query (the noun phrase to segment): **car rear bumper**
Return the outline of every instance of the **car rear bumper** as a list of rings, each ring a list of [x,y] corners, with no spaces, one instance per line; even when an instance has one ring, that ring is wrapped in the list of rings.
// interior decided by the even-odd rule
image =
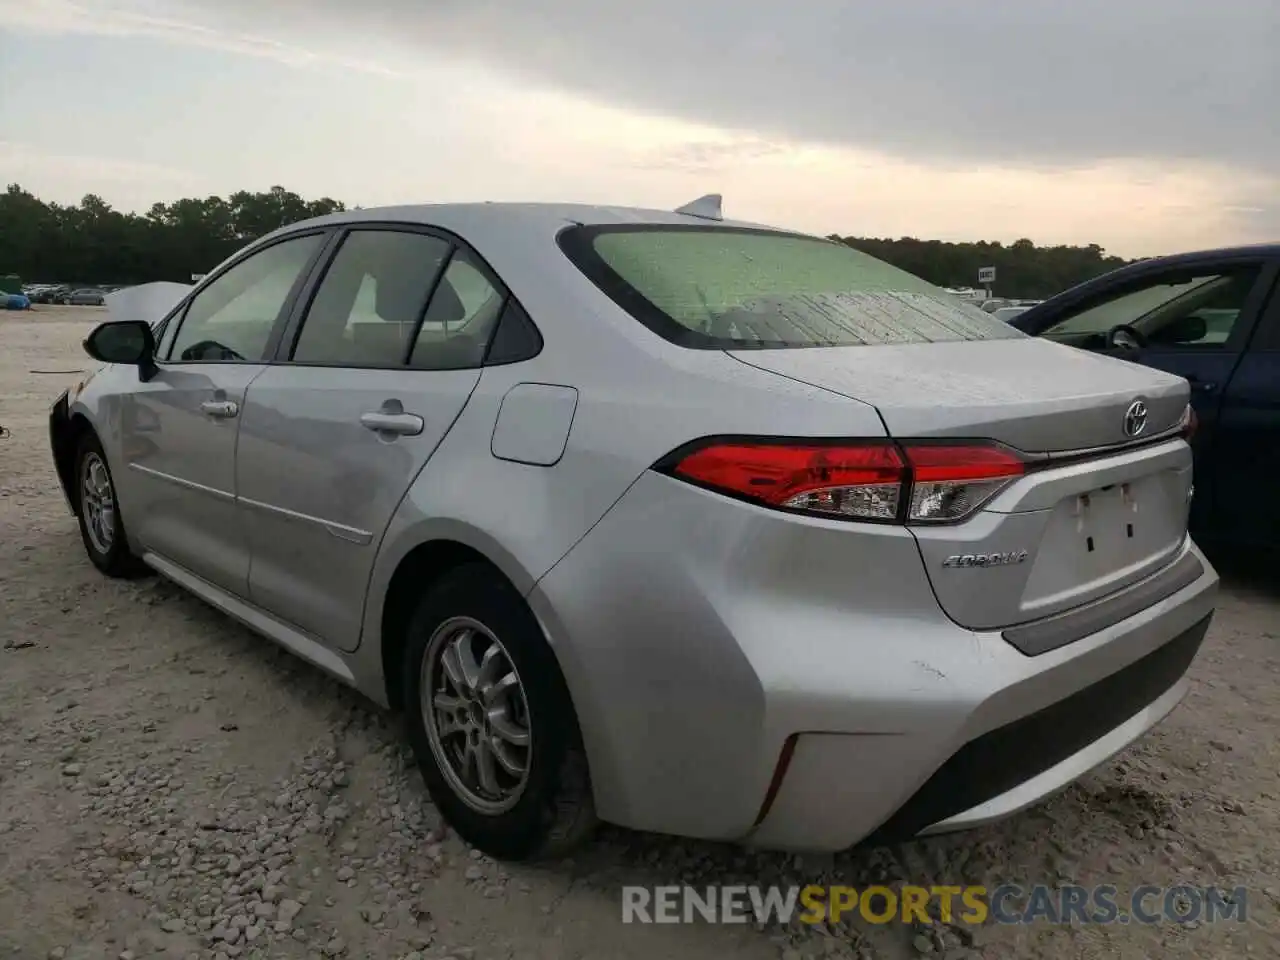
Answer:
[[[1043,800],[1101,764],[1132,743],[1158,723],[1176,707],[1187,691],[1190,682],[1185,675],[1177,677],[1165,691],[1128,718],[1079,749],[1037,773],[1030,772],[1037,767],[1020,770],[1015,766],[1007,767],[991,752],[997,744],[1029,746],[1032,738],[1016,736],[1041,727],[1036,721],[1055,713],[1051,708],[999,732],[1000,736],[981,738],[983,750],[975,742],[963,748],[913,796],[913,801],[929,799],[937,804],[934,815],[940,815],[949,805],[942,800],[946,789],[955,782],[957,769],[980,768],[984,762],[989,764],[989,775],[1016,773],[1021,774],[1008,789],[988,788],[991,796],[943,819],[939,819],[916,832],[920,834],[942,833],[975,827],[1004,818]],[[1184,635],[1196,638],[1195,646],[1188,648],[1176,640],[1167,645],[1194,656],[1208,621]],[[894,826],[907,818],[894,815]],[[889,829],[880,833],[888,837]],[[1169,658],[1180,662],[1180,656]]]
[[[647,473],[529,595],[566,674],[582,728],[601,817],[632,827],[788,849],[838,851],[872,835],[887,837],[959,829],[1008,815],[1047,796],[1121,749],[1170,712],[1186,690],[1185,676],[1213,613],[1218,577],[1189,539],[1175,564],[1190,556],[1200,575],[1119,617],[1094,615],[1097,629],[1030,656],[997,631],[968,631],[948,619],[937,605],[911,534],[903,528],[855,526],[780,514]]]
[[[1164,718],[1182,698],[1187,688],[1186,673],[1205,636],[1210,615],[1139,660],[1069,696],[967,742],[948,759],[876,833],[886,840],[977,826],[1021,810],[1065,786],[1120,751]]]

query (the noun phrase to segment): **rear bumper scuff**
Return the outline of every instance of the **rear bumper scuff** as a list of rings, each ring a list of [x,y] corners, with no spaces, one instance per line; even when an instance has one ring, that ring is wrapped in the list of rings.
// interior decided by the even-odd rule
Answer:
[[[912,837],[1009,793],[1086,750],[1160,700],[1179,684],[1200,648],[1211,619],[1209,615],[1162,646],[1119,671],[1046,708],[991,731],[963,745],[870,839],[879,841]],[[1099,755],[1090,767],[1107,758]],[[953,828],[970,825],[958,822]]]

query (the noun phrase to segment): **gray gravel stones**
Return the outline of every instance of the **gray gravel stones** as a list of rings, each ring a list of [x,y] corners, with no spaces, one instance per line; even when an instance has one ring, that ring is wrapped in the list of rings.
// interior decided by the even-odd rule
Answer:
[[[387,750],[376,803],[351,805],[345,795],[352,778],[333,746],[320,746],[301,758],[270,792],[238,789],[232,770],[201,776],[187,751],[128,764],[112,760],[64,763],[60,769],[80,798],[82,814],[115,826],[106,839],[86,840],[73,861],[81,878],[97,891],[121,890],[146,903],[153,914],[157,938],[176,938],[172,943],[191,943],[202,960],[276,956],[271,944],[308,943],[317,956],[353,956],[351,943],[334,928],[317,929],[328,908],[307,908],[316,889],[335,894],[321,899],[337,908],[335,883],[359,896],[358,915],[375,938],[395,932],[397,939],[421,950],[432,943],[435,927],[422,896],[448,856],[439,819],[404,765],[399,744]],[[454,853],[482,880],[489,872],[483,857],[470,858],[460,846]],[[190,808],[191,786],[220,800],[195,814]],[[332,873],[312,865],[315,854],[326,848],[335,862]],[[354,808],[359,810],[363,833],[346,837]],[[303,849],[312,855],[305,870],[297,862]],[[157,950],[169,949],[157,939]]]
[[[293,889],[289,869],[295,861],[297,844],[310,835],[324,843],[342,827],[350,812],[334,793],[335,774],[345,769],[332,748],[318,750],[300,761],[297,771],[280,783],[271,803],[238,796],[199,817],[184,815],[179,801],[186,782],[174,772],[183,764],[181,755],[129,768],[118,767],[78,781],[83,797],[83,812],[127,828],[125,836],[82,848],[74,860],[84,879],[97,890],[121,889],[149,903],[157,911],[159,931],[172,935],[197,935],[210,955],[238,956],[244,947],[290,936],[310,896]],[[233,776],[218,775],[211,784],[225,794],[235,785]],[[81,775],[81,764],[66,764],[61,772],[68,777]]]

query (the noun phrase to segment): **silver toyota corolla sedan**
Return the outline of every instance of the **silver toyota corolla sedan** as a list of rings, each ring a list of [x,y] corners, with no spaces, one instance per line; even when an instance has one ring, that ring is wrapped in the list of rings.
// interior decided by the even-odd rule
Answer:
[[[380,703],[400,710],[432,798],[463,838],[497,857],[520,858],[565,850],[599,818],[629,827],[778,848],[830,851],[870,838],[904,837],[983,824],[1033,804],[1130,744],[1177,705],[1214,609],[1218,577],[1185,532],[1192,486],[1187,382],[1158,371],[1029,337],[919,279],[836,242],[723,219],[707,197],[677,212],[569,205],[440,205],[358,210],[293,225],[261,239],[212,271],[163,318],[115,316],[85,341],[101,369],[55,402],[50,423],[53,458],[91,561],[110,577],[156,571]]]

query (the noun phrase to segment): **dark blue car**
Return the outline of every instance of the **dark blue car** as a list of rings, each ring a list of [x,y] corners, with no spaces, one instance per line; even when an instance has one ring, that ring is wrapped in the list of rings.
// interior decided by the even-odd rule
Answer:
[[[1263,547],[1280,546],[1280,243],[1205,251],[1140,261],[1073,288],[1011,320],[1022,331],[1091,351],[1105,353],[1181,375],[1190,382],[1198,426],[1193,442],[1196,486],[1190,523],[1197,539]]]

